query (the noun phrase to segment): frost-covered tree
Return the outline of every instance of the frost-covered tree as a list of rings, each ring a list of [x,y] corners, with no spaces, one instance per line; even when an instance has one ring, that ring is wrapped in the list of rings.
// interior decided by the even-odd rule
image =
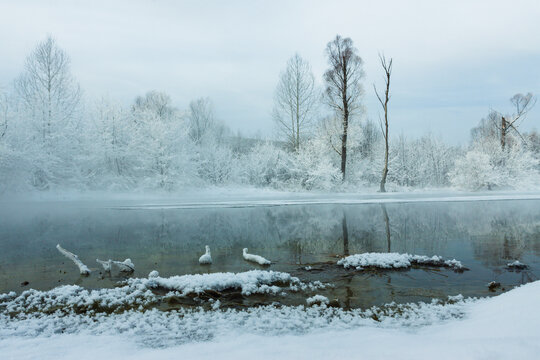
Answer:
[[[213,184],[222,184],[230,182],[234,176],[234,171],[233,164],[235,160],[230,144],[230,129],[215,117],[214,109],[210,97],[196,99],[190,102],[188,111],[189,137],[194,145],[193,150],[194,155],[193,160],[198,176],[203,182]]]
[[[85,171],[91,188],[127,189],[136,183],[136,176],[140,154],[135,150],[139,147],[135,142],[138,126],[135,122],[130,111],[125,109],[119,104],[107,97],[103,97],[94,104],[87,115],[86,127],[85,131],[87,134],[85,150]]]
[[[6,135],[10,119],[11,114],[11,104],[9,103],[9,99],[7,93],[0,87],[0,143]]]
[[[296,54],[288,60],[285,70],[280,75],[279,81],[275,91],[274,99],[273,118],[277,125],[279,133],[283,139],[292,150],[298,151],[302,140],[306,136],[313,121],[319,96],[315,84],[315,79],[312,72],[310,64],[298,54]]]
[[[200,144],[208,136],[215,126],[215,122],[213,106],[211,100],[208,98],[200,98],[190,102],[189,107],[189,134],[192,140],[196,144]]]
[[[19,151],[14,148],[18,144],[18,140],[15,136],[12,128],[13,114],[11,101],[7,93],[0,88],[0,195],[9,190],[13,190],[22,187],[25,191],[24,187],[26,172],[29,164]]]
[[[538,171],[538,159],[535,159],[532,153],[519,142],[511,146],[507,146],[503,149],[499,141],[492,139],[482,142],[478,142],[473,144],[468,152],[462,157],[456,160],[455,167],[449,175],[452,183],[455,187],[471,190],[477,190],[486,189],[488,190],[509,188],[518,189],[527,189],[538,185],[538,181],[540,174]]]
[[[132,107],[132,115],[135,126],[133,133],[133,145],[130,150],[138,154],[139,166],[139,176],[143,178],[144,186],[151,187],[157,185],[161,188],[171,189],[176,185],[185,181],[192,176],[193,171],[188,150],[190,146],[188,142],[187,125],[181,113],[173,106],[169,95],[160,92],[152,91],[143,96],[138,97]]]
[[[17,151],[31,162],[32,173],[30,182],[35,188],[46,189],[60,184],[71,186],[77,183],[80,178],[79,157],[81,153],[83,135],[81,129],[81,90],[71,74],[69,57],[63,50],[59,48],[54,39],[50,37],[39,43],[32,53],[27,57],[24,71],[15,81],[15,92],[17,103],[16,126],[14,121],[13,137],[17,137]]]
[[[291,177],[290,172],[292,166],[291,154],[277,147],[269,142],[264,142],[257,145],[239,159],[241,166],[239,176],[244,183],[263,187],[267,186],[279,188],[284,187],[289,181]]]
[[[60,48],[52,37],[48,37],[45,41],[39,43],[32,53],[27,57],[24,72],[15,82],[15,88],[25,110],[25,116],[31,118],[39,132],[44,143],[50,141],[52,136],[63,129],[74,117],[79,107],[81,99],[81,90],[71,74],[70,69],[70,59],[66,52]]]
[[[477,127],[471,131],[472,143],[465,157],[456,162],[456,166],[451,175],[452,184],[457,187],[471,189],[528,188],[538,183],[538,158],[534,152],[534,147],[528,140],[527,134],[523,135],[518,129],[521,122],[537,100],[530,92],[526,95],[516,94],[510,99],[515,111],[508,116],[492,110],[486,118],[482,119]],[[477,167],[486,171],[486,175],[479,175],[477,170],[473,170],[467,162],[480,162]]]
[[[338,34],[336,38],[327,44],[326,51],[329,67],[325,73],[324,78],[326,85],[326,99],[327,103],[335,112],[340,121],[340,146],[335,150],[339,152],[341,159],[341,168],[342,178],[344,181],[346,176],[347,154],[348,146],[347,141],[349,133],[349,124],[351,119],[361,108],[360,100],[363,93],[363,88],[361,82],[364,75],[363,67],[363,61],[357,53],[357,49],[353,45],[353,41],[349,38],[343,38]]]

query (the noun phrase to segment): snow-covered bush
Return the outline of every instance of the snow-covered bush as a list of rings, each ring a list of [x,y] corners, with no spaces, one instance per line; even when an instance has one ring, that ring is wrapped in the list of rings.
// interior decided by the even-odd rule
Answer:
[[[265,142],[254,147],[251,151],[240,158],[240,168],[239,175],[242,182],[257,186],[270,186],[280,188],[290,180],[291,176],[290,171],[292,164],[291,155],[285,151],[268,142]]]
[[[137,100],[132,112],[133,120],[135,124],[134,128],[131,148],[137,156],[137,163],[135,170],[137,178],[142,179],[143,188],[153,188],[172,189],[182,184],[188,183],[194,172],[190,151],[194,147],[188,136],[188,128],[185,119],[179,111],[170,105],[170,99],[166,94],[151,92],[144,97]]]
[[[198,152],[195,158],[198,176],[204,181],[211,184],[217,185],[230,183],[234,179],[235,175],[234,169],[236,161],[233,153],[230,147],[226,145],[219,145],[216,143],[210,143],[214,145],[198,146]]]
[[[306,142],[292,158],[291,178],[289,181],[291,185],[300,187],[307,190],[315,189],[326,190],[333,188],[337,184],[341,182],[341,175],[339,169],[335,166],[330,157],[327,149],[322,146],[320,139],[314,139]]]
[[[463,157],[456,160],[455,167],[450,174],[451,182],[455,187],[463,189],[472,190],[505,188],[522,189],[530,188],[538,184],[540,174],[537,169],[538,163],[531,152],[526,149],[518,142],[511,146],[507,146],[503,149],[497,141],[485,141],[475,143],[472,147]]]
[[[459,150],[448,145],[431,135],[426,135],[419,139],[409,140],[402,135],[390,140],[389,169],[387,183],[408,187],[440,187],[449,185],[448,173],[453,167],[455,157]],[[369,153],[357,160],[355,167],[359,177],[367,184],[376,184],[380,183],[384,161],[384,143],[379,139],[371,148]]]

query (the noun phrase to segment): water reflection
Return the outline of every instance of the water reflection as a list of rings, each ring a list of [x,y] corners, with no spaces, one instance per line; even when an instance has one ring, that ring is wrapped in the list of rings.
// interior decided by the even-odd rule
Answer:
[[[412,301],[429,297],[460,293],[477,296],[488,295],[486,282],[496,280],[509,286],[533,280],[538,272],[540,251],[540,201],[510,201],[349,205],[321,205],[242,208],[145,210],[117,210],[79,204],[40,206],[21,205],[0,209],[0,291],[21,290],[20,282],[29,281],[32,288],[48,289],[60,284],[79,284],[90,287],[112,287],[121,276],[80,278],[72,265],[55,250],[56,243],[74,252],[91,268],[98,270],[95,259],[132,259],[137,267],[134,276],[146,276],[150,270],[157,269],[164,276],[181,274],[223,271],[243,271],[256,268],[242,259],[241,249],[245,247],[274,261],[273,270],[286,271],[309,280],[319,279],[338,284],[330,295],[340,299],[345,307],[364,306],[391,301]],[[411,270],[406,272],[348,273],[327,267],[323,271],[311,273],[299,270],[302,266],[335,263],[336,257],[361,252],[385,252],[389,251],[441,256],[459,259],[472,270],[461,275],[446,271]],[[518,273],[505,271],[504,265],[511,260],[519,260],[530,265],[530,271]],[[200,267],[197,260],[206,245],[211,246],[214,264],[208,267]]]
[[[344,256],[346,256],[350,255],[349,248],[348,228],[347,225],[347,219],[345,211],[343,213],[342,223],[342,227],[343,247],[343,252]]]
[[[386,205],[385,204],[381,204],[382,214],[383,212],[383,217],[385,225],[385,229],[387,242],[387,252],[391,252],[391,241],[390,222],[389,217],[386,209]]]

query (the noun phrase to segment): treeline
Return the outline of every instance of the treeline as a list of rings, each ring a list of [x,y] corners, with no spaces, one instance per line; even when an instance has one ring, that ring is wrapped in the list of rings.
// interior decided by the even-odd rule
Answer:
[[[280,76],[275,94],[273,115],[280,137],[272,141],[246,138],[232,133],[228,127],[216,118],[210,98],[194,99],[186,110],[177,108],[166,93],[151,91],[138,97],[127,107],[107,98],[94,101],[86,98],[70,71],[70,59],[51,37],[39,44],[26,60],[24,72],[14,80],[12,86],[2,89],[0,96],[0,193],[36,190],[173,190],[188,186],[231,185],[248,185],[293,190],[360,190],[365,187],[382,189],[385,182],[391,189],[437,187],[454,187],[472,190],[506,188],[530,189],[539,185],[540,138],[536,132],[526,133],[519,132],[519,125],[536,100],[531,94],[514,96],[511,101],[514,111],[506,115],[493,111],[471,131],[471,144],[465,148],[452,146],[429,134],[417,139],[410,139],[391,133],[392,117],[389,107],[392,59],[380,58],[387,79],[379,96],[384,114],[380,124],[369,121],[363,114],[363,62],[350,39],[338,36],[327,45],[328,69],[323,75],[324,89],[318,88],[309,63],[297,54],[291,58]]]

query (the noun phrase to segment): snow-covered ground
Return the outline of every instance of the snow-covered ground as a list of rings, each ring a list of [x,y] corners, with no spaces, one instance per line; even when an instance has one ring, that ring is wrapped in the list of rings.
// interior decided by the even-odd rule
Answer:
[[[375,309],[345,311],[324,306],[306,307],[262,307],[243,310],[190,310],[166,312],[154,310],[144,312],[133,310],[118,314],[85,314],[33,313],[10,318],[5,314],[0,315],[0,353],[3,359],[88,359],[104,358],[125,359],[248,359],[329,359],[354,358],[385,359],[390,358],[411,359],[536,359],[540,351],[540,312],[537,305],[540,294],[540,281],[535,281],[493,298],[476,300],[456,297],[447,302],[434,301],[428,304],[392,305]]]

